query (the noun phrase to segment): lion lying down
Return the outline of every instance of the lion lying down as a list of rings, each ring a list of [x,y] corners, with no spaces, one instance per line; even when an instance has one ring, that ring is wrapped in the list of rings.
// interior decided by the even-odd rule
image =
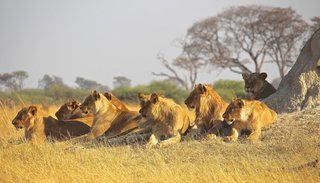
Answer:
[[[176,104],[172,99],[168,99],[161,96],[155,93],[152,93],[151,96],[146,96],[142,94],[139,94],[140,103],[141,107],[140,112],[142,116],[148,119],[154,119],[154,124],[152,128],[152,134],[149,139],[147,145],[147,149],[158,144],[161,147],[180,142],[181,138],[181,135],[185,134],[188,129],[190,124],[190,120],[187,114],[180,105]],[[162,138],[166,138],[166,140],[162,140]]]
[[[93,93],[85,98],[84,102],[79,106],[83,113],[87,113],[91,112],[93,115],[93,124],[88,135],[86,137],[87,140],[92,140],[100,136],[104,135],[107,139],[119,136],[119,135],[123,135],[136,130],[140,132],[149,129],[140,129],[140,125],[147,121],[141,118],[141,116],[138,112],[121,110],[115,105],[104,95],[93,90]]]
[[[75,99],[71,99],[71,100],[62,105],[55,114],[56,118],[60,120],[65,120],[76,119],[83,122],[91,127],[93,123],[93,117],[92,113],[83,113],[80,108],[80,102],[76,101]],[[105,92],[104,95],[109,101],[119,109],[125,111],[129,111],[128,109],[119,99],[109,92]]]
[[[50,116],[46,117],[46,113],[38,107],[34,106],[25,107],[20,110],[16,116],[12,121],[12,124],[18,129],[25,128],[25,139],[33,141],[43,141],[48,138],[51,138],[55,140],[64,140],[83,135],[89,132],[90,128],[89,126],[79,121],[75,120],[69,120],[63,121],[57,120]]]
[[[248,140],[252,141],[256,141],[259,137],[261,133],[261,128],[265,127],[275,122],[277,117],[276,112],[269,108],[267,105],[260,101],[256,100],[251,101],[247,100],[237,99],[233,99],[227,108],[223,116],[226,122],[230,125],[232,125],[231,135],[227,137],[227,141],[236,141],[239,135],[242,131],[247,130],[251,131],[250,135],[248,136]]]

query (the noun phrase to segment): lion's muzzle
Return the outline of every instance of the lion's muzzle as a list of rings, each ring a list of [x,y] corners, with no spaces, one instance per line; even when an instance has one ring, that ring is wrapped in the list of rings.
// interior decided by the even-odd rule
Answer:
[[[82,113],[88,114],[89,112],[88,107],[80,105],[80,107],[79,107]]]
[[[17,129],[22,129],[24,127],[22,123],[20,122],[22,121],[17,120],[13,120],[12,123],[15,127]]]

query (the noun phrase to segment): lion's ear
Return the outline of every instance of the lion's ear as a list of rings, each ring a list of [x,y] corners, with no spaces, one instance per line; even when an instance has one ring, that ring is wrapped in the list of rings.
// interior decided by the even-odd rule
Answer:
[[[112,98],[112,96],[109,92],[105,92],[104,95],[110,102]]]
[[[199,84],[196,86],[198,91],[201,93],[205,93],[207,90],[206,86],[202,84]]]
[[[158,94],[154,93],[152,93],[150,99],[151,102],[155,104],[156,103],[159,101]]]
[[[95,90],[94,90],[92,94],[92,95],[95,100],[98,100],[100,97],[99,93]]]
[[[247,73],[242,73],[242,77],[245,81],[246,80],[248,79],[250,75]]]
[[[237,99],[237,97],[235,96],[233,97],[232,98],[232,102],[236,101]]]
[[[74,99],[71,100],[73,100],[71,104],[73,108],[75,108],[79,107],[79,102]]]
[[[241,108],[244,107],[244,101],[241,99],[237,99],[237,102],[236,103],[237,107]]]
[[[138,95],[138,97],[140,101],[144,101],[146,98],[146,96],[141,92],[139,92]]]
[[[30,106],[28,110],[28,112],[32,114],[34,116],[37,112],[37,107],[35,106]]]
[[[267,77],[267,73],[263,72],[264,73],[260,73],[259,76],[261,79],[265,80]]]

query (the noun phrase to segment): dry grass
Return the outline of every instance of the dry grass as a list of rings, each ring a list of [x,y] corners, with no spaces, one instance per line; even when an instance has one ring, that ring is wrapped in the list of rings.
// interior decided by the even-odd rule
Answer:
[[[262,132],[261,141],[253,144],[243,141],[232,143],[225,143],[220,138],[208,141],[185,141],[167,148],[146,149],[141,146],[131,146],[109,147],[97,144],[83,148],[82,144],[73,145],[69,142],[63,142],[39,144],[33,144],[26,142],[20,144],[14,143],[23,136],[23,131],[18,131],[10,124],[18,109],[0,108],[0,182],[93,182],[149,182],[320,182],[320,167],[317,163],[314,167],[308,163],[320,159],[320,118],[319,109],[281,115],[276,123]],[[57,106],[52,106],[47,109],[50,114],[54,114]],[[130,108],[136,108],[133,104]]]

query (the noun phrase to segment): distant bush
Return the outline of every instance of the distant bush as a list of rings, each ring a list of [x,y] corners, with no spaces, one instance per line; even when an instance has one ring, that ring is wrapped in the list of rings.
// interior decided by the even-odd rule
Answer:
[[[60,104],[72,98],[82,101],[85,97],[92,92],[89,90],[85,90],[73,88],[66,86],[62,86],[54,85],[47,89],[26,89],[21,91],[15,92],[0,92],[0,99],[4,104],[7,103],[12,104],[10,103],[20,104],[22,99],[23,103],[31,104],[41,104],[47,106],[54,104]],[[146,94],[150,94],[154,92],[158,93],[166,97],[174,99],[177,103],[183,103],[183,102],[189,94],[189,92],[181,88],[172,82],[168,81],[153,81],[149,84],[145,85],[139,85],[132,87],[120,87],[113,90],[112,91],[113,94],[123,101],[130,102],[138,102],[137,95],[140,91]],[[213,84],[215,89],[226,101],[230,101],[232,97],[236,96],[240,98],[244,98],[245,96],[243,85],[243,81],[225,80],[219,80]],[[102,92],[107,92],[105,91],[99,91]]]
[[[245,98],[244,83],[243,81],[231,80],[217,80],[213,85],[215,89],[224,99],[225,100],[230,102],[233,97],[244,98]]]
[[[134,102],[138,102],[137,95],[140,92],[148,94],[150,94],[153,92],[155,92],[165,96],[166,97],[174,99],[176,102],[181,103],[184,101],[188,94],[188,92],[180,88],[175,84],[173,82],[167,81],[153,81],[148,85],[140,85],[133,87],[121,87],[117,88],[112,91],[114,95],[118,97],[121,100]]]
[[[81,101],[86,96],[89,94],[89,91],[85,90],[76,89],[64,86],[54,86],[49,89],[46,90],[42,89],[26,89],[21,91],[15,92],[0,92],[0,100],[4,102],[2,103],[7,103],[8,101],[12,101],[16,104],[24,103],[41,104],[45,106],[49,106],[49,105],[61,103],[66,101],[69,99],[73,98],[77,99]]]

